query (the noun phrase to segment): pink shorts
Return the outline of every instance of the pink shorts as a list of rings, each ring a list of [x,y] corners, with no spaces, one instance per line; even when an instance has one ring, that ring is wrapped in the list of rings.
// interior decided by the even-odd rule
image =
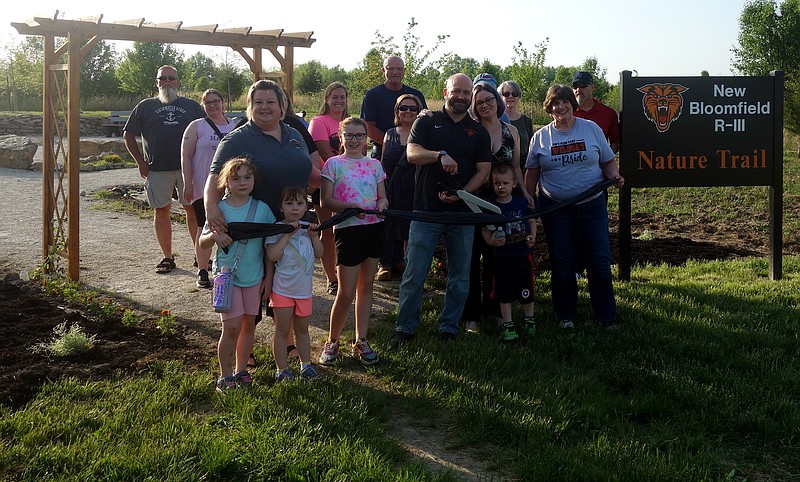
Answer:
[[[304,317],[312,315],[312,297],[300,299],[291,298],[272,292],[270,298],[270,306],[274,308],[295,307],[294,314],[299,317]]]
[[[241,287],[234,285],[232,291],[231,310],[227,313],[220,313],[221,320],[224,321],[231,319],[240,317],[245,314],[254,316],[258,314],[260,310],[261,300],[261,285],[260,283],[250,287]]]

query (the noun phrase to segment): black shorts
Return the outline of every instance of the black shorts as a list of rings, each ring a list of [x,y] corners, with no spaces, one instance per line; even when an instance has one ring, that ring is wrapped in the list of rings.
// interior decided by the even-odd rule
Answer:
[[[534,301],[535,280],[532,253],[525,257],[509,257],[495,256],[495,271],[491,299],[500,303],[511,303],[518,300],[524,305]]]
[[[337,265],[350,266],[356,266],[360,264],[368,258],[374,258],[378,259],[383,255],[385,239],[385,221],[373,224],[352,226],[341,229],[334,230],[337,259]]]
[[[196,200],[192,203],[192,207],[196,217],[198,227],[203,228],[206,221],[206,217],[204,205],[204,200],[205,199],[201,198]]]

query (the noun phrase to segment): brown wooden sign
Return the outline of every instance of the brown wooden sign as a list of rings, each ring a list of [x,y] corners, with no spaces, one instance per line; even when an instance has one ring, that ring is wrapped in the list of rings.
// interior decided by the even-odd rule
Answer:
[[[781,278],[783,151],[783,72],[763,77],[633,77],[631,72],[625,70],[621,75],[621,128],[620,171],[627,183],[620,193],[620,276],[625,280],[630,278],[630,189],[640,187],[766,186],[770,186],[770,276],[775,280]]]

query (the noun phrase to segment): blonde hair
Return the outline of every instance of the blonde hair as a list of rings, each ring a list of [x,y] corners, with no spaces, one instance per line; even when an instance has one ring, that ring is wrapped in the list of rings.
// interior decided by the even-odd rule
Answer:
[[[246,157],[234,157],[225,162],[218,176],[217,183],[217,188],[224,191],[227,187],[228,183],[236,174],[241,167],[246,167],[256,178],[256,170],[254,165],[250,159]]]

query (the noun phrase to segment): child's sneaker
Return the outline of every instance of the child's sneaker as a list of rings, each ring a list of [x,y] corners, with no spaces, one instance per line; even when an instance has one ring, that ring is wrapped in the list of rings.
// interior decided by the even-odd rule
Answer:
[[[244,388],[248,388],[252,386],[253,380],[252,376],[250,375],[248,371],[244,370],[239,372],[234,375],[234,378],[237,384],[238,385]]]
[[[503,324],[501,334],[501,341],[506,342],[513,342],[518,340],[519,336],[514,327],[513,322],[507,322]]]
[[[561,320],[559,323],[559,328],[563,330],[570,330],[574,329],[574,322],[571,320]]]
[[[295,377],[293,373],[287,368],[286,368],[275,374],[276,383],[279,383],[285,381],[291,381],[295,379]]]
[[[216,391],[223,394],[237,387],[236,379],[232,375],[227,377],[221,377],[217,380],[216,385]]]
[[[319,358],[319,362],[324,365],[330,365],[334,364],[337,360],[339,355],[339,347],[337,342],[333,340],[325,341],[322,352]]]
[[[367,339],[363,339],[356,341],[353,346],[353,351],[355,356],[362,364],[367,366],[375,364],[379,361],[377,353],[374,352],[366,340]]]
[[[524,322],[525,328],[525,333],[530,337],[531,337],[535,336],[536,332],[536,327],[535,322],[533,318],[525,318]]]
[[[300,377],[306,380],[312,380],[317,378],[321,376],[321,375],[311,364],[302,369],[300,373]]]

